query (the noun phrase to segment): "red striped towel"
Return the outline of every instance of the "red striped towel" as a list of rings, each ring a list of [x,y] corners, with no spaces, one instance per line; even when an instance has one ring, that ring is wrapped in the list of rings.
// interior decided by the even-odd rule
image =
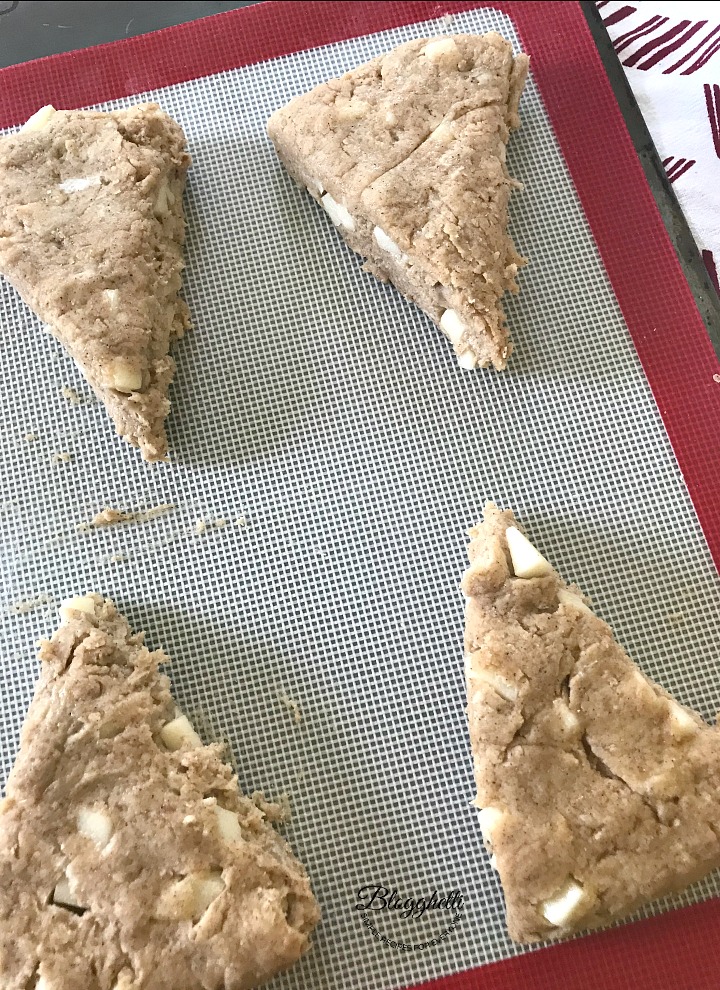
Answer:
[[[659,2],[640,0],[632,5],[614,0],[600,0],[597,5],[639,104],[665,167],[716,287],[720,265],[720,54],[720,6],[712,2]]]

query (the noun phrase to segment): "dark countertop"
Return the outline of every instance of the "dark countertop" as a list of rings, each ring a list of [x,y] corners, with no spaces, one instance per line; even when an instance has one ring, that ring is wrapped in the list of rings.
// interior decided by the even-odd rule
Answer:
[[[71,50],[95,45],[137,35],[249,5],[249,3],[229,3],[206,0],[199,2],[175,2],[171,0],[155,0],[148,2],[133,0],[96,0],[92,3],[60,0],[0,0],[0,67]]]

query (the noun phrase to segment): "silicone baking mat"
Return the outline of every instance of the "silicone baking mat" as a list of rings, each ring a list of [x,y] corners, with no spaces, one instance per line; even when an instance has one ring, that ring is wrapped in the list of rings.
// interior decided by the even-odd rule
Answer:
[[[485,8],[463,4],[268,4],[122,45],[0,72],[6,124],[45,102],[111,108],[155,99],[183,125],[193,158],[187,195],[188,238],[185,289],[196,329],[176,348],[178,375],[172,390],[171,465],[149,468],[117,438],[77,370],[5,282],[0,285],[0,415],[3,429],[0,728],[3,777],[10,769],[35,678],[34,642],[54,629],[59,600],[92,588],[112,597],[152,644],[168,650],[175,696],[208,738],[227,739],[245,790],[289,795],[293,815],[285,834],[308,868],[324,914],[311,952],[277,987],[389,989],[502,960],[521,952],[505,936],[500,886],[483,849],[476,815],[462,683],[462,604],[457,585],[465,563],[465,533],[488,498],[515,509],[537,544],[569,580],[579,582],[642,668],[710,720],[720,705],[720,582],[627,323],[643,358],[710,539],[713,535],[713,449],[699,427],[713,410],[715,363],[626,140],[593,161],[593,145],[570,140],[582,117],[598,94],[572,91],[589,49],[575,4],[552,4],[557,40],[536,45],[548,106],[532,73],[521,103],[522,129],[510,140],[509,168],[525,187],[511,202],[511,228],[519,249],[531,259],[507,308],[516,348],[507,373],[463,372],[441,334],[417,310],[364,272],[323,213],[283,172],[264,133],[267,116],[288,99],[409,39],[444,33],[497,31],[535,56],[531,3]],[[553,985],[586,987],[583,959],[600,960],[617,987],[660,930],[648,922],[480,970],[452,986],[508,986],[558,966]],[[417,920],[390,909],[374,914],[371,932],[356,907],[360,888],[394,888],[403,899],[455,894],[455,910],[430,910]],[[103,530],[83,526],[106,506],[139,513],[172,505],[156,518]],[[674,902],[689,904],[720,892],[714,875]],[[618,262],[637,242],[638,225],[648,244],[635,270]],[[634,194],[620,216],[612,175]],[[602,128],[625,134],[611,104]],[[679,911],[669,931],[685,931],[690,914]],[[668,319],[648,328],[654,308]],[[585,69],[603,84],[595,62]]]

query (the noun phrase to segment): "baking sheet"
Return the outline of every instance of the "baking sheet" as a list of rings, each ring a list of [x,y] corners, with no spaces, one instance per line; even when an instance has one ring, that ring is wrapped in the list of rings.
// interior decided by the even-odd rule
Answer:
[[[579,583],[643,669],[710,719],[718,708],[718,580],[667,438],[532,78],[521,102],[522,129],[509,144],[509,169],[527,188],[512,201],[511,231],[532,264],[520,275],[522,293],[506,305],[517,349],[506,374],[462,372],[442,335],[392,290],[364,274],[323,213],[285,176],[264,134],[265,119],[289,98],[409,39],[445,32],[498,30],[520,47],[508,17],[483,9],[308,51],[112,103],[109,108],[154,98],[185,127],[194,159],[187,197],[189,232],[186,290],[196,329],[175,349],[179,367],[169,425],[173,465],[150,468],[116,437],[78,372],[6,285],[0,285],[0,405],[5,442],[2,466],[2,705],[7,717],[0,729],[3,777],[9,770],[36,675],[33,642],[55,626],[54,606],[64,597],[93,588],[108,595],[175,660],[170,671],[176,698],[211,738],[227,738],[238,763],[243,787],[290,795],[294,818],[285,833],[308,868],[325,914],[311,954],[277,986],[390,988],[514,954],[504,932],[500,886],[483,849],[475,812],[462,683],[462,601],[457,588],[465,560],[465,534],[488,496],[514,509],[564,576]],[[410,897],[461,890],[464,918],[438,946],[403,952],[372,937],[355,908],[358,887],[384,885]],[[135,511],[168,502],[176,508],[148,523],[86,532],[77,528],[106,505]],[[383,915],[382,932],[395,939],[428,941],[444,929],[431,913],[419,922]],[[684,896],[688,902],[719,891],[713,877]],[[74,406],[61,393],[68,386],[90,401]]]

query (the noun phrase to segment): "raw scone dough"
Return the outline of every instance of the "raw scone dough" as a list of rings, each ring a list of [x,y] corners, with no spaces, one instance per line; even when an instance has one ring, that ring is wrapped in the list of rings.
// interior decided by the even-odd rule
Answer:
[[[0,139],[0,270],[69,352],[108,411],[120,435],[139,449],[148,461],[163,460],[168,452],[164,424],[169,408],[167,393],[176,366],[169,354],[169,345],[189,327],[188,308],[180,297],[184,224],[182,197],[189,160],[183,129],[156,105],[150,104],[113,112],[41,110],[20,131]]]
[[[39,648],[43,669],[21,736],[20,749],[0,812],[0,984],[4,990],[241,990],[256,986],[296,961],[305,950],[319,913],[304,870],[255,804],[242,795],[219,745],[204,746],[186,717],[176,711],[166,678],[157,667],[167,659],[161,651],[150,653],[111,602],[90,593],[63,605],[61,628]]]
[[[518,105],[528,68],[527,56],[513,56],[511,45],[495,32],[483,36],[461,35],[413,41],[295,99],[271,116],[267,129],[280,158],[292,177],[322,204],[349,245],[367,259],[366,268],[381,279],[388,280],[429,315],[451,341],[462,367],[505,367],[511,348],[501,300],[506,290],[517,291],[515,277],[522,260],[507,232],[509,195],[515,184],[504,166],[509,130],[519,126]]]
[[[609,627],[591,611],[578,588],[568,588],[548,562],[525,538],[511,512],[487,505],[483,523],[471,531],[470,566],[462,581],[467,600],[465,641],[469,723],[483,836],[504,886],[509,934],[520,943],[561,937],[580,929],[608,924],[653,899],[679,891],[720,864],[720,732],[647,679],[616,642]]]

